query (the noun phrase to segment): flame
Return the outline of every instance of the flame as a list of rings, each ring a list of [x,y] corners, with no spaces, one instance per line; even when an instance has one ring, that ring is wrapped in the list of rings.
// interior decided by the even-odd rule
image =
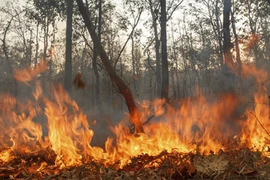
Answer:
[[[244,46],[244,50],[248,52],[249,51],[253,49],[257,44],[258,46],[258,44],[261,39],[261,35],[253,33],[251,33],[248,37]]]
[[[14,75],[15,79],[17,80],[25,83],[28,84],[28,82],[32,80],[41,73],[46,71],[47,69],[47,64],[45,60],[42,61],[38,64],[37,64],[35,68],[30,67],[20,70],[16,70],[15,74]]]
[[[248,116],[247,120],[245,124],[243,124],[242,133],[242,142],[247,143],[249,147],[254,148],[258,150],[263,151],[269,144],[270,135],[268,131],[266,131],[270,128],[269,117],[269,97],[268,97],[266,84],[268,79],[268,74],[265,70],[259,69],[255,69],[257,68],[254,65],[250,66],[244,66],[243,71],[245,76],[246,75],[252,75],[256,77],[257,77],[256,80],[258,85],[258,89],[256,94],[254,95],[255,107],[253,112],[251,111],[247,112],[247,116]]]
[[[269,134],[266,130],[270,128],[269,117],[269,107],[266,82],[268,78],[267,72],[252,65],[243,65],[242,72],[243,78],[247,78],[251,76],[256,78],[257,91],[253,96],[255,102],[254,107],[248,107],[242,115],[246,119],[241,119],[235,114],[238,106],[243,98],[235,93],[222,94],[217,97],[210,99],[200,95],[183,100],[176,104],[172,105],[168,104],[162,99],[158,99],[151,102],[145,101],[139,103],[141,121],[146,121],[150,116],[152,119],[144,124],[144,133],[134,134],[130,134],[130,129],[124,120],[116,126],[110,128],[115,135],[115,138],[108,137],[105,143],[105,149],[98,147],[91,147],[91,143],[94,133],[89,124],[86,116],[80,109],[76,102],[70,98],[68,94],[61,85],[53,87],[53,96],[47,97],[42,94],[43,90],[36,78],[40,73],[45,71],[47,67],[45,62],[41,62],[36,68],[30,68],[22,70],[17,70],[16,79],[27,84],[31,81],[35,81],[35,88],[33,92],[33,100],[21,101],[10,95],[4,95],[0,96],[0,127],[3,131],[0,135],[0,162],[5,163],[10,161],[18,155],[37,156],[45,152],[50,155],[45,157],[54,159],[54,164],[62,168],[69,166],[77,166],[89,161],[98,161],[108,165],[114,164],[116,168],[120,168],[131,162],[131,158],[144,154],[155,156],[164,151],[171,152],[175,151],[182,152],[197,152],[205,154],[216,153],[229,148],[230,144],[236,141],[238,146],[244,146],[257,150],[262,151],[266,150],[269,145]],[[48,128],[48,134],[43,133],[44,125],[36,121],[44,112],[46,121],[45,127]],[[41,166],[36,170],[39,171],[48,165],[46,162],[41,162]]]

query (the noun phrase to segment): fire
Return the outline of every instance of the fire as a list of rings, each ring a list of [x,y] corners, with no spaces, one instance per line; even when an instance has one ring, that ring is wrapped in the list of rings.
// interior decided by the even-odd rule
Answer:
[[[249,111],[247,114],[248,118],[245,124],[243,124],[242,133],[242,142],[247,143],[249,147],[251,147],[261,151],[265,150],[267,146],[269,146],[270,133],[267,131],[270,127],[269,118],[269,97],[267,93],[266,82],[267,84],[268,77],[268,73],[265,71],[256,69],[255,66],[247,67],[246,66],[242,69],[246,76],[251,74],[257,77],[256,80],[258,84],[258,90],[256,94],[254,95],[255,107],[253,112]]]
[[[270,126],[269,119],[269,107],[266,83],[269,74],[266,71],[257,69],[253,66],[247,65],[243,65],[243,77],[252,76],[256,78],[256,83],[259,85],[256,92],[253,97],[255,102],[254,108],[248,107],[242,115],[245,119],[237,119],[236,110],[238,105],[243,99],[235,93],[223,94],[213,99],[207,98],[201,95],[197,97],[192,97],[173,105],[165,104],[165,101],[159,99],[152,102],[146,101],[139,103],[142,121],[154,114],[153,119],[144,125],[145,132],[140,134],[131,134],[128,125],[123,121],[115,127],[110,128],[115,135],[115,139],[109,137],[105,143],[105,149],[97,147],[90,146],[94,133],[89,124],[86,116],[80,109],[75,101],[71,99],[66,91],[59,85],[54,87],[53,92],[53,96],[47,97],[42,94],[43,90],[36,78],[39,74],[47,69],[45,62],[41,62],[37,67],[24,70],[18,70],[15,75],[16,79],[27,84],[31,81],[34,81],[35,87],[32,100],[22,102],[11,95],[5,95],[1,96],[0,111],[0,127],[3,131],[0,135],[0,162],[5,163],[10,161],[17,156],[38,156],[45,153],[45,157],[54,161],[54,165],[58,166],[62,168],[70,166],[78,166],[86,162],[93,161],[97,161],[106,165],[110,165],[114,164],[115,168],[120,168],[131,162],[131,158],[145,154],[155,156],[164,151],[171,152],[175,151],[184,153],[195,152],[206,154],[217,153],[221,150],[226,151],[232,144],[237,143],[236,147],[243,146],[261,151],[267,150],[270,143],[268,130]],[[48,133],[44,135],[43,128],[44,125],[34,120],[44,113],[46,117],[46,128],[48,128]],[[39,168],[35,168],[39,171],[49,164],[43,160]]]

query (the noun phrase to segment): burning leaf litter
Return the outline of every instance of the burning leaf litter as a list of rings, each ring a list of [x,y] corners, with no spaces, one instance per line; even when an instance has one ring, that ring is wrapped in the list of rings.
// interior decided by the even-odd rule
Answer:
[[[121,169],[115,168],[118,166],[104,166],[104,164],[100,162],[92,161],[79,166],[72,166],[61,169],[57,166],[38,161],[34,158],[28,159],[23,159],[24,157],[19,157],[6,164],[0,168],[0,178],[5,179],[117,179],[121,180],[126,179],[191,179],[269,179],[270,159],[257,152],[253,152],[248,149],[240,149],[235,151],[221,152],[217,154],[205,155],[190,153],[185,153],[173,152],[169,153],[165,151],[156,156],[142,155],[132,158],[131,163],[126,165]]]
[[[164,100],[156,100],[152,102],[145,101],[140,103],[141,109],[141,117],[145,120],[153,114],[158,121],[152,121],[145,124],[144,128],[145,133],[132,135],[129,128],[123,121],[116,126],[111,128],[115,135],[114,139],[109,137],[105,143],[105,148],[91,146],[91,141],[94,135],[86,116],[80,109],[76,102],[71,99],[66,91],[59,85],[54,87],[52,96],[48,97],[43,94],[43,90],[36,77],[47,69],[46,63],[42,62],[35,68],[31,68],[16,71],[15,78],[28,85],[31,80],[35,84],[33,98],[26,101],[21,101],[10,95],[2,95],[0,106],[0,127],[2,131],[0,135],[0,178],[5,179],[206,179],[240,179],[244,178],[251,179],[256,178],[269,179],[270,163],[270,158],[269,148],[270,144],[268,131],[270,127],[269,114],[268,96],[266,83],[269,78],[268,73],[251,65],[243,65],[243,78],[250,76],[256,77],[257,91],[253,96],[255,102],[262,102],[246,108],[242,115],[244,118],[237,119],[235,112],[239,103],[245,100],[234,93],[223,94],[217,97],[215,101],[209,101],[206,97],[200,96],[195,99],[186,99],[175,105],[164,104]],[[41,122],[35,119],[41,119],[45,119]],[[44,128],[47,128],[47,133],[44,133]]]

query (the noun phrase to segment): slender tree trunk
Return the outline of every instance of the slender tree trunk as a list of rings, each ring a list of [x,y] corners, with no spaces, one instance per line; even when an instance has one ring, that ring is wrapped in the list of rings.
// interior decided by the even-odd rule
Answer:
[[[131,41],[131,46],[132,44],[131,48],[132,60],[132,66],[133,80],[133,84],[135,91],[137,90],[136,86],[136,82],[135,77],[136,77],[135,66],[135,62],[134,47],[134,38],[132,34]]]
[[[242,67],[240,52],[238,37],[236,30],[235,23],[234,13],[233,12],[231,13],[232,19],[232,28],[235,40],[236,57],[236,59],[238,68],[238,72],[240,75],[241,71],[241,65]]]
[[[66,54],[65,69],[64,86],[66,90],[70,93],[72,92],[72,23],[73,5],[73,0],[69,0],[68,3],[67,14],[67,18],[66,35]]]
[[[224,4],[223,19],[223,53],[225,64],[230,67],[233,68],[233,61],[231,51],[232,46],[230,32],[230,22],[231,4],[231,0],[224,0]]]
[[[218,2],[220,1],[216,0],[215,8],[215,12],[217,28],[218,39],[219,45],[219,52],[220,60],[220,64],[222,67],[224,63],[223,56],[223,48],[222,41],[222,37],[220,29],[221,29],[220,26],[219,16],[220,16],[218,5]]]
[[[21,63],[25,66],[28,66],[28,51],[27,53],[28,49],[28,45],[26,41],[25,33],[23,31],[21,36],[23,40],[23,52],[24,50],[23,57],[23,63]]]
[[[32,62],[32,53],[33,52],[32,48],[33,50],[32,46],[33,32],[34,31],[30,30],[30,36],[29,45],[28,60],[28,66],[31,66]]]
[[[131,120],[135,128],[135,132],[138,133],[144,132],[142,124],[140,118],[139,112],[131,92],[127,85],[123,82],[123,80],[119,78],[109,61],[109,59],[103,47],[96,34],[93,24],[88,16],[87,10],[86,9],[82,1],[83,0],[76,0],[79,7],[79,10],[84,20],[86,26],[91,36],[92,40],[93,40],[97,47],[97,51],[111,79],[115,86],[115,87],[120,94],[122,94],[126,101],[127,106],[130,114]]]
[[[13,16],[10,21],[9,21],[7,26],[4,30],[4,34],[2,42],[3,42],[2,47],[5,57],[6,64],[8,77],[10,78],[14,85],[13,92],[13,94],[16,98],[18,94],[18,85],[16,80],[13,75],[14,71],[13,73],[13,68],[12,68],[8,52],[8,49],[6,43],[7,31],[8,33],[11,24],[13,20]]]
[[[52,75],[53,71],[52,73],[53,67],[52,68],[53,64],[54,59],[53,59],[55,56],[54,52],[55,48],[54,44],[56,41],[56,28],[55,21],[54,19],[52,23],[53,31],[53,44],[51,44],[51,46],[49,50],[49,62],[48,60],[49,64],[49,92],[52,97],[52,83],[53,79]]]
[[[252,12],[252,6],[251,2],[253,1],[247,0],[248,9],[249,23],[250,28],[252,35],[256,36],[256,32],[257,30],[256,25],[258,16],[254,21],[251,16]],[[259,48],[257,44],[258,43],[255,43],[253,49],[254,57],[255,55],[255,60],[257,65],[260,65],[260,59],[261,61],[260,55]],[[258,2],[257,0],[256,7],[258,7]],[[258,12],[258,9],[257,10]]]
[[[175,92],[174,96],[177,98],[180,98],[180,93],[179,89],[180,89],[178,73],[178,60],[177,55],[178,57],[176,50],[176,46],[175,46],[176,44],[174,36],[174,33],[175,31],[173,27],[173,24],[171,24],[171,34],[173,46],[173,58],[175,62],[176,67],[175,70],[175,78],[176,78],[175,82],[173,80],[173,84],[174,83],[176,83],[175,88]]]
[[[168,64],[167,53],[167,40],[166,23],[167,19],[166,8],[166,0],[160,0],[161,6],[161,33],[162,51],[162,82],[161,97],[166,99],[167,100],[168,100],[169,82]]]
[[[45,60],[47,55],[48,42],[48,38],[49,34],[48,35],[49,29],[49,22],[48,18],[45,18],[45,22],[46,20],[44,27],[44,39],[43,37],[44,41],[44,42],[43,46],[44,44],[43,55],[43,60]]]
[[[94,43],[93,61],[93,68],[95,76],[95,96],[96,104],[101,114],[102,112],[102,106],[100,94],[100,77],[97,66],[97,56],[98,56],[96,48],[97,48],[96,44]],[[102,18],[102,0],[99,0],[98,3],[98,7],[99,11],[98,16],[98,39],[100,43],[101,41],[101,36]]]
[[[43,60],[46,60],[47,56],[48,43],[48,39],[49,33],[48,35],[49,29],[49,21],[47,17],[45,17],[44,31],[44,35],[43,40],[44,40],[43,45],[44,46],[43,53]],[[41,85],[44,90],[46,90],[46,80],[47,76],[46,78],[47,73],[46,72],[42,72],[44,73],[41,73]]]
[[[35,67],[36,67],[38,59],[38,55],[39,51],[38,53],[39,49],[39,23],[37,23],[37,25],[36,29],[37,27],[36,32],[36,40],[35,44],[36,42],[35,53]]]
[[[203,22],[201,20],[199,23],[201,36],[202,44],[202,48],[205,49],[206,48],[205,37],[203,26]]]
[[[152,25],[154,30],[155,40],[155,46],[156,64],[156,69],[155,73],[156,77],[156,93],[159,97],[159,93],[161,92],[161,75],[160,58],[160,42],[158,32],[157,22],[158,16],[155,12],[153,5],[152,0],[149,0],[149,4],[152,18]]]
[[[93,110],[95,107],[96,103],[94,102],[96,101],[95,96],[95,91],[97,91],[93,88],[89,88],[91,96],[90,100],[91,98],[91,101],[90,102],[92,107],[94,107]],[[88,0],[85,0],[85,4],[87,9],[87,13],[90,15],[91,12],[89,10],[89,4]],[[93,70],[93,73],[92,71],[90,72],[94,74],[92,75],[90,80],[91,82],[95,82],[95,76],[94,72],[95,74],[94,70],[92,69],[90,69]],[[93,44],[94,47],[92,48],[95,48],[95,45]],[[92,61],[92,65],[93,67],[93,63]],[[93,56],[94,58],[94,55]]]
[[[268,31],[267,31],[269,24],[267,19],[264,19],[264,23],[263,24],[262,29],[264,29],[263,34],[264,39],[265,37],[265,52],[264,50],[265,54],[265,57],[266,61],[270,61],[270,36],[268,35]]]

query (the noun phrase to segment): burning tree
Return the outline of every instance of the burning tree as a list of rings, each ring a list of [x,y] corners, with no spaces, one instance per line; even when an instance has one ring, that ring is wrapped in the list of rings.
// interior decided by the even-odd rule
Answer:
[[[131,120],[135,128],[135,132],[139,133],[143,132],[143,129],[138,109],[137,108],[131,92],[129,88],[127,86],[123,81],[123,80],[119,78],[109,61],[108,56],[107,56],[105,51],[101,44],[101,43],[95,32],[94,27],[91,21],[88,13],[81,0],[77,0],[77,3],[79,7],[80,12],[82,15],[87,28],[88,28],[89,34],[91,35],[92,39],[93,40],[100,57],[108,73],[118,92],[125,98],[130,114]]]

